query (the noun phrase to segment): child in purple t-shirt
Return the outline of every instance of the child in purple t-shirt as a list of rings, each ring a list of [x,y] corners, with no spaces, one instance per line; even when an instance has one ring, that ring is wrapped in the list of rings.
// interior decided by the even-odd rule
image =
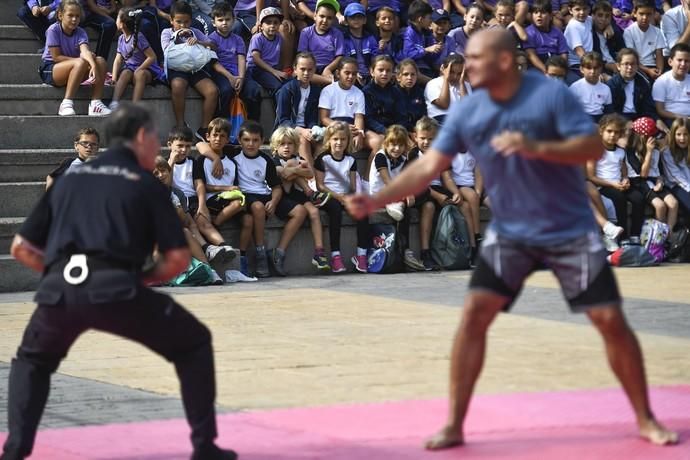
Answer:
[[[541,72],[546,73],[546,63],[551,56],[560,56],[565,60],[568,56],[568,45],[564,35],[561,30],[552,25],[552,4],[550,0],[535,0],[531,8],[532,18],[532,24],[526,28],[527,38],[523,46],[526,52],[530,64]]]
[[[467,8],[467,12],[465,16],[465,24],[461,27],[450,31],[448,35],[455,43],[455,54],[464,54],[466,46],[470,36],[474,33],[483,28],[483,25],[485,17],[485,12],[478,4],[474,3]]]
[[[246,108],[248,117],[258,121],[261,95],[260,88],[254,80],[248,77],[246,70],[246,57],[245,44],[241,37],[232,32],[234,17],[232,8],[228,3],[218,2],[211,11],[211,16],[216,30],[208,38],[215,44],[218,60],[213,65],[212,79],[218,88],[220,100],[217,112],[218,117],[227,118],[230,114],[230,106],[231,100],[236,94],[240,94]]]
[[[367,84],[370,81],[369,68],[372,58],[377,48],[377,43],[374,37],[365,31],[366,17],[366,10],[360,3],[352,3],[345,8],[344,15],[346,19],[347,28],[344,32],[345,42],[345,54],[357,60],[358,66],[357,83],[360,88]]]
[[[46,44],[43,54],[39,74],[44,83],[57,87],[66,87],[64,98],[59,107],[58,116],[76,115],[73,103],[73,98],[82,82],[88,77],[92,80],[92,99],[89,105],[88,112],[89,116],[101,116],[110,114],[110,110],[105,106],[101,100],[105,78],[106,62],[102,57],[94,55],[89,48],[89,40],[85,31],[78,26],[82,16],[82,7],[78,0],[63,0],[57,9],[57,15],[58,21],[50,26],[46,32]]]
[[[110,109],[115,110],[119,104],[119,100],[129,84],[133,83],[132,101],[136,102],[142,99],[146,84],[158,82],[166,83],[165,74],[162,68],[158,65],[156,55],[143,34],[140,30],[140,24],[143,14],[142,10],[136,10],[132,8],[123,8],[118,13],[116,24],[121,34],[118,40],[117,53],[113,65],[112,78],[115,83]]]
[[[116,27],[115,22],[111,16],[117,11],[114,1],[106,0],[80,0],[84,11],[81,24],[86,27],[92,28],[98,32],[98,40],[95,51],[95,54],[102,57],[107,60],[110,53],[112,43],[116,33]]]
[[[430,29],[432,21],[432,9],[430,5],[420,0],[415,0],[410,6],[408,10],[408,20],[409,26],[402,32],[403,40],[403,57],[412,59],[415,61],[420,72],[418,79],[421,84],[425,84],[432,78],[437,77],[437,72],[433,69],[433,65],[443,48],[443,44],[437,43],[434,39]]]
[[[213,117],[217,106],[218,90],[211,78],[210,64],[193,73],[166,68],[171,90],[172,103],[177,126],[181,127],[186,125],[184,118],[186,91],[191,84],[203,98],[201,125],[195,134],[198,139],[205,142],[206,138],[207,127]],[[172,28],[164,29],[161,34],[161,45],[164,50],[173,45],[180,37],[175,38],[174,33],[180,31],[191,31],[192,36],[186,39],[186,43],[190,46],[199,45],[210,48],[215,46],[204,33],[197,29],[191,28],[192,18],[192,10],[190,5],[180,0],[173,4],[170,12]]]
[[[331,84],[334,80],[333,74],[345,52],[344,45],[344,37],[341,31],[333,26],[334,19],[339,10],[339,5],[336,1],[326,0],[320,0],[317,4],[316,8],[314,25],[301,30],[298,46],[298,52],[310,52],[316,57],[317,73],[313,79],[314,83],[324,86]]]
[[[251,77],[266,90],[273,92],[277,91],[288,77],[286,73],[279,69],[282,43],[282,38],[278,31],[282,18],[282,12],[273,6],[262,10],[259,17],[260,32],[253,35],[249,44],[247,66]]]

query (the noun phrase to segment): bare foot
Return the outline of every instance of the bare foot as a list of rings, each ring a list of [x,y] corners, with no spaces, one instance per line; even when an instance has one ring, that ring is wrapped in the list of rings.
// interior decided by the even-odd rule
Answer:
[[[677,433],[669,430],[654,419],[651,419],[645,423],[641,424],[639,430],[640,435],[652,443],[658,445],[668,445],[677,444],[679,440]]]
[[[464,444],[464,440],[463,436],[458,428],[446,426],[438,433],[426,441],[425,448],[429,450],[438,450],[450,448]]]

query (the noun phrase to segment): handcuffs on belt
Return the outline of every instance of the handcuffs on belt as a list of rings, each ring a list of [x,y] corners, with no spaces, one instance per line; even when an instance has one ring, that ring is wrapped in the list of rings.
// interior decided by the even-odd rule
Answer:
[[[86,254],[73,254],[63,269],[63,278],[67,283],[75,286],[83,283],[87,278],[89,274],[89,269],[87,263],[87,258]],[[71,274],[75,269],[79,269],[79,274],[75,276]]]

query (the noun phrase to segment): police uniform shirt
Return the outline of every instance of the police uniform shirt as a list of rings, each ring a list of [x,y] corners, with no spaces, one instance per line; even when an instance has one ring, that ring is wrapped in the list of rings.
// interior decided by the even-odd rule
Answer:
[[[220,159],[223,169],[223,175],[219,178],[215,177],[212,172],[213,170],[213,162],[211,159],[201,156],[196,160],[198,171],[194,176],[202,180],[206,185],[221,186],[238,186],[237,167],[234,161],[233,161],[224,154]],[[221,192],[209,192],[207,189],[206,194],[206,200]]]
[[[328,189],[340,194],[347,194],[353,192],[350,178],[350,174],[357,171],[356,159],[352,155],[345,153],[340,160],[334,158],[330,152],[326,152],[315,160],[314,165],[315,169],[324,173],[324,184]]]
[[[243,193],[262,195],[269,195],[273,187],[281,185],[281,181],[277,173],[275,165],[271,157],[261,151],[255,156],[251,157],[240,151],[231,158],[237,165],[237,172],[239,187]]]
[[[382,149],[376,155],[370,169],[369,176],[369,180],[370,194],[373,195],[379,192],[385,185],[380,173],[380,169],[387,169],[391,180],[392,179],[399,175],[405,165],[406,159],[403,155],[395,159],[390,158]]]
[[[73,254],[86,253],[140,268],[156,243],[161,253],[174,249],[186,247],[186,241],[179,220],[170,201],[170,191],[149,172],[140,167],[132,151],[123,146],[116,146],[103,153],[100,157],[67,174],[44,194],[19,231],[20,235],[33,244],[44,249],[44,263],[46,267]]]
[[[172,170],[172,185],[179,190],[181,190],[187,197],[196,196],[196,190],[194,186],[194,167],[195,163],[193,159],[187,157],[184,161],[174,164]]]

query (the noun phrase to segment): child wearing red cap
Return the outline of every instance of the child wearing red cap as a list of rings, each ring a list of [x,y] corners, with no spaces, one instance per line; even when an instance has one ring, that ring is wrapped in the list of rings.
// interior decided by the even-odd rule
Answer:
[[[631,188],[636,189],[643,195],[646,203],[651,204],[654,209],[656,219],[669,225],[671,229],[676,225],[678,213],[678,202],[664,182],[659,169],[660,152],[657,148],[656,136],[658,131],[655,121],[649,117],[641,117],[633,121],[626,148],[626,159],[628,175]]]

